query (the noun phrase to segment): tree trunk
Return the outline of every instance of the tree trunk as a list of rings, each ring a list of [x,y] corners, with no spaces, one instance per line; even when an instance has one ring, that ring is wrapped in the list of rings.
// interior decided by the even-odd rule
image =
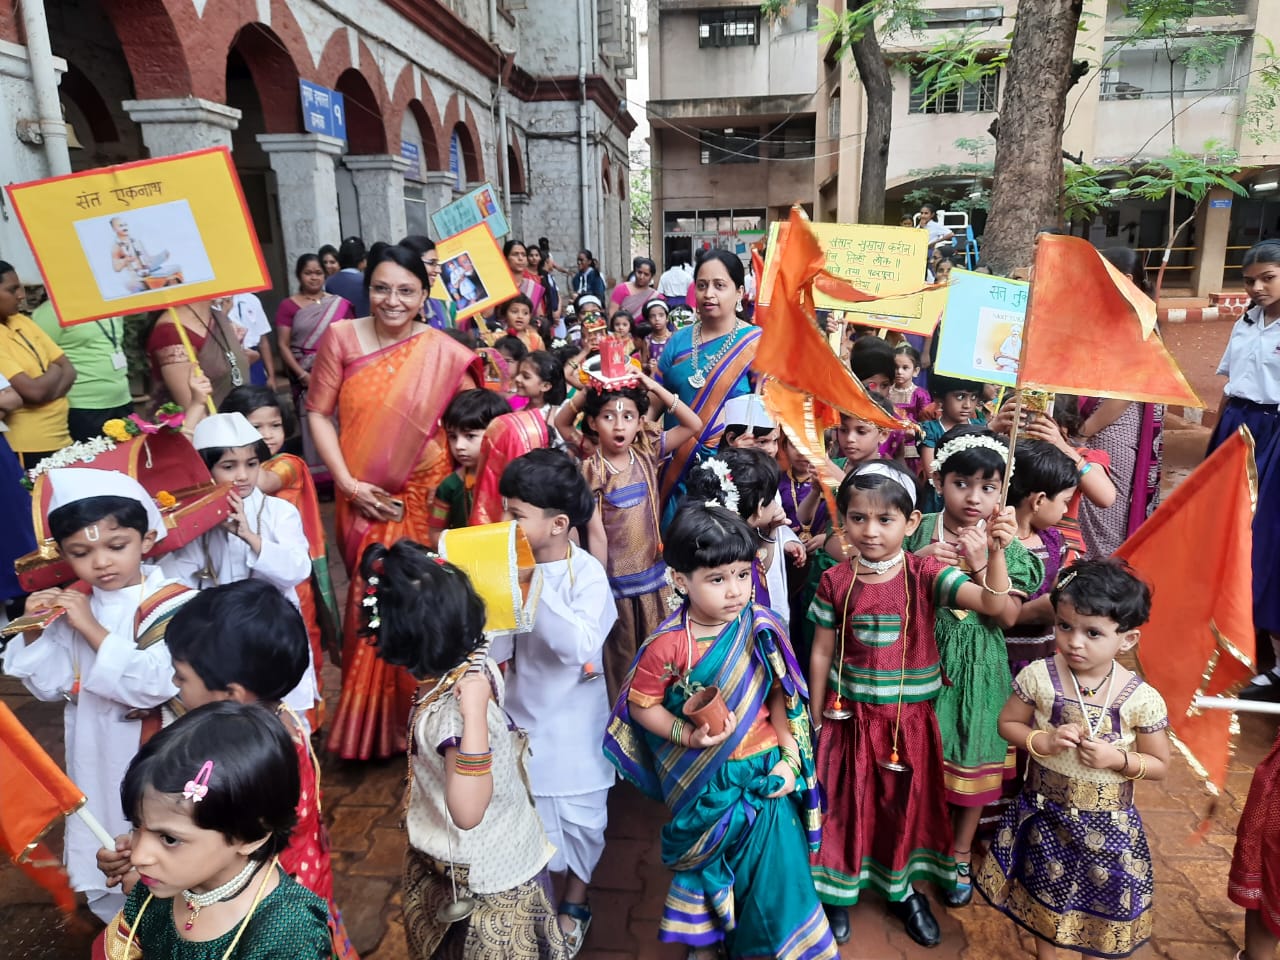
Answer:
[[[885,223],[885,200],[892,119],[892,104],[893,86],[889,68],[876,34],[874,24],[870,24],[860,38],[850,46],[859,77],[865,93],[867,126],[864,142],[857,219],[859,223],[879,225]],[[849,7],[853,11],[865,5],[871,0],[863,0]]]
[[[1040,227],[1058,223],[1063,179],[1062,144],[1067,92],[1072,83],[1072,58],[1084,0],[1020,0],[1004,79],[991,209],[983,240],[982,261],[1000,275],[1031,262],[1035,234]]]

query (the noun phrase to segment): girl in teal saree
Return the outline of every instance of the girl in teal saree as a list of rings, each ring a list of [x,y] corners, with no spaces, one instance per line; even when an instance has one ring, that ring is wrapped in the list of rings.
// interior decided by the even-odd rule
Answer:
[[[672,819],[662,831],[663,861],[674,873],[659,930],[660,940],[690,945],[696,956],[711,955],[722,941],[728,957],[814,960],[839,956],[812,884],[808,857],[820,841],[820,811],[807,709],[807,689],[782,625],[768,609],[751,602],[755,534],[736,514],[718,506],[688,503],[679,510],[665,539],[664,557],[684,602],[640,650],[619,694],[605,738],[604,751],[625,778],[672,809]],[[726,720],[689,721],[682,708],[699,690],[717,687],[729,712]]]

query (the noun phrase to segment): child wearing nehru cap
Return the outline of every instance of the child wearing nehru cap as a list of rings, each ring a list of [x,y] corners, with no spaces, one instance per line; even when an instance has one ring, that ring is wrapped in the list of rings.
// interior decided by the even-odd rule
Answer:
[[[171,615],[195,594],[142,561],[145,554],[167,533],[152,496],[134,479],[116,471],[78,468],[48,470],[52,491],[46,525],[74,573],[90,590],[55,588],[34,592],[27,600],[26,613],[33,616],[60,609],[59,618],[10,641],[3,657],[4,673],[21,680],[33,695],[44,701],[66,701],[64,713],[66,769],[72,780],[85,792],[87,808],[113,836],[130,829],[120,801],[120,779],[144,738],[159,728],[159,706],[175,696],[170,656],[163,637]],[[109,889],[96,864],[97,841],[78,818],[68,818],[64,856],[73,888],[86,894],[91,911],[108,922],[123,905],[123,895]]]
[[[230,514],[224,523],[162,558],[162,568],[171,576],[197,590],[248,579],[266,580],[297,608],[296,586],[308,578],[311,571],[310,551],[300,515],[293,505],[279,498],[267,496],[258,488],[260,466],[270,455],[258,430],[240,413],[220,413],[205,418],[196,426],[192,441],[215,481],[231,485],[227,495]],[[300,716],[314,706],[316,692],[312,670],[283,701]]]

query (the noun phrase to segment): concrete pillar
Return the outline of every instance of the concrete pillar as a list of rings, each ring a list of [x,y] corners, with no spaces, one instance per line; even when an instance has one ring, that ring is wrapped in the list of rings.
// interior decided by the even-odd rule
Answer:
[[[410,164],[399,155],[348,155],[343,161],[344,166],[350,170],[358,198],[360,233],[367,246],[378,240],[394,242],[406,234],[407,225],[404,202],[404,174]]]
[[[423,196],[429,213],[435,213],[455,200],[453,189],[455,181],[452,175],[446,171],[428,171],[424,177]]]
[[[5,183],[21,183],[50,177],[51,173],[41,141],[31,82],[31,75],[26,46],[0,39],[0,129],[7,134],[0,139],[0,169]],[[28,284],[39,284],[41,277],[16,217],[6,205],[0,220],[0,255],[14,266],[21,280]],[[55,57],[55,67],[60,74],[66,70],[66,61]]]
[[[290,269],[302,253],[314,252],[324,243],[337,243],[341,236],[335,178],[335,165],[345,148],[343,141],[318,134],[262,134],[256,138],[276,175],[279,209],[286,263]]]
[[[1195,297],[1206,297],[1210,294],[1222,291],[1225,272],[1226,254],[1232,210],[1233,194],[1224,188],[1214,188],[1208,195],[1197,214],[1196,225],[1196,235],[1199,256],[1192,274],[1191,283]],[[1215,201],[1226,201],[1226,206],[1214,206]]]
[[[215,147],[232,147],[232,132],[238,127],[241,111],[232,107],[195,97],[123,101],[122,106],[133,121],[139,125],[145,145],[153,158]]]
[[[510,222],[511,236],[532,242],[536,242],[537,236],[528,236],[525,230],[525,221],[530,199],[527,193],[513,193],[510,197],[510,208],[506,213]]]

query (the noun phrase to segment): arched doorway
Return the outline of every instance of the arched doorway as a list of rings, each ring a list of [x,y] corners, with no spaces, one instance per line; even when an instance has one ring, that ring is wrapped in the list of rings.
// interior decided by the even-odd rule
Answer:
[[[383,113],[377,97],[363,74],[354,68],[347,68],[340,74],[334,87],[345,99],[347,130],[347,156],[365,156],[387,154],[388,147]],[[354,177],[346,165],[339,165],[336,178],[341,232],[344,237],[362,234],[359,197]],[[378,239],[395,241],[399,237],[364,237],[366,245]]]
[[[290,291],[291,277],[281,224],[277,184],[268,156],[259,143],[258,136],[267,133],[295,133],[301,129],[297,70],[285,45],[271,29],[260,23],[243,25],[233,39],[226,58],[225,103],[241,112],[239,123],[232,135],[232,157],[272,283],[272,289],[258,294],[268,315],[272,315],[277,305]]]

